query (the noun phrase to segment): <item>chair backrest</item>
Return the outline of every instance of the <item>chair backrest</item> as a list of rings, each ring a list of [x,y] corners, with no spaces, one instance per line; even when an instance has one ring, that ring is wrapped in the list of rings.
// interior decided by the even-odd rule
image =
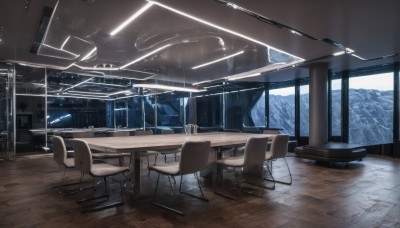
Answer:
[[[111,137],[121,137],[130,136],[130,135],[129,131],[115,131],[111,132],[108,132],[107,135]]]
[[[67,152],[65,144],[63,138],[59,136],[52,136],[53,152],[53,157],[56,162],[60,165],[65,165],[65,161],[67,158]]]
[[[94,136],[94,132],[92,131],[85,131],[81,132],[73,132],[72,134],[72,138],[93,138]]]
[[[80,171],[84,173],[90,173],[92,165],[92,157],[91,150],[86,142],[87,141],[75,139],[77,140],[73,140],[74,144],[74,158],[75,168]]]
[[[245,146],[244,155],[244,165],[261,165],[263,164],[265,159],[268,141],[268,137],[251,137],[253,138],[249,138]]]
[[[272,156],[271,159],[281,158],[286,157],[288,149],[288,145],[289,135],[277,135],[273,137],[270,150],[272,152]]]
[[[179,162],[179,173],[182,175],[193,173],[201,170],[205,169],[208,163],[208,157],[210,153],[210,141],[188,141],[183,144],[181,152],[181,158]]]
[[[153,131],[151,130],[148,130],[144,131],[135,131],[132,133],[136,136],[143,135],[153,135]]]
[[[170,129],[162,129],[161,132],[161,134],[174,134],[175,133],[174,130]]]

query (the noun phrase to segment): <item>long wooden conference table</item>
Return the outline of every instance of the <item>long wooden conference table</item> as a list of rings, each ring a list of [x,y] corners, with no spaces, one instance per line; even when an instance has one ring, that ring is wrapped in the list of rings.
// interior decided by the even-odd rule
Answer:
[[[183,143],[186,141],[211,141],[211,147],[217,149],[223,146],[240,145],[245,144],[250,137],[257,137],[274,136],[267,134],[237,133],[222,132],[213,132],[209,133],[201,133],[189,135],[183,134],[152,135],[135,136],[125,137],[110,137],[88,138],[81,138],[88,143],[90,148],[99,151],[109,153],[131,153],[131,171],[134,178],[134,194],[140,194],[141,188],[141,161],[140,152],[149,150],[156,151],[160,150],[181,148]],[[217,159],[217,156],[211,156],[210,161]]]

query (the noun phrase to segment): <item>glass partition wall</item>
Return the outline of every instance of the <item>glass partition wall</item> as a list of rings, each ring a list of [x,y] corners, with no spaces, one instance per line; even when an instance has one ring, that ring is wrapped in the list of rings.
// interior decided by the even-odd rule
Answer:
[[[216,89],[210,89],[199,94],[194,94],[165,91],[156,91],[138,90],[133,87],[131,80],[122,78],[115,79],[90,75],[83,73],[73,73],[4,63],[0,65],[1,100],[0,105],[0,130],[1,134],[0,157],[13,158],[14,152],[18,155],[29,153],[46,153],[49,146],[48,136],[55,130],[75,128],[153,128],[156,134],[167,127],[181,133],[183,125],[194,122],[200,126],[200,131],[260,131],[266,128],[279,128],[284,133],[297,137],[308,137],[308,86],[304,83],[287,82],[283,83],[247,84],[234,83],[222,84]],[[330,82],[330,135],[337,140],[339,136],[346,140],[343,136],[343,129],[348,129],[348,142],[366,145],[376,145],[393,143],[395,118],[394,105],[394,72],[376,71],[349,72],[346,84],[340,74],[336,74]],[[348,106],[348,115],[342,110]],[[299,130],[296,134],[296,123]],[[342,95],[347,91],[348,96]]]
[[[47,87],[46,72],[46,68],[39,68],[24,66],[16,64],[15,66],[16,74],[15,84],[16,92],[16,98],[15,102],[16,106],[16,154],[25,153],[47,153],[47,134],[46,130],[47,126],[47,98],[46,94]]]
[[[0,159],[4,159],[8,160],[10,159],[14,159],[15,155],[15,110],[15,86],[14,88],[15,82],[15,73],[14,66],[11,64],[0,63]]]

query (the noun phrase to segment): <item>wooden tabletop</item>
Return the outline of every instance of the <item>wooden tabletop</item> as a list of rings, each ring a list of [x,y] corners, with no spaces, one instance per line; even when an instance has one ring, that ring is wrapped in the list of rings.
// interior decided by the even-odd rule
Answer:
[[[274,135],[263,134],[241,133],[219,132],[213,132],[211,133],[200,133],[192,135],[180,134],[152,135],[135,136],[125,137],[110,137],[88,138],[82,138],[87,142],[91,149],[106,152],[122,153],[139,151],[156,150],[171,149],[180,148],[185,141],[211,141],[211,147],[216,147],[230,145],[236,145],[245,144],[250,137],[259,137],[272,136]]]

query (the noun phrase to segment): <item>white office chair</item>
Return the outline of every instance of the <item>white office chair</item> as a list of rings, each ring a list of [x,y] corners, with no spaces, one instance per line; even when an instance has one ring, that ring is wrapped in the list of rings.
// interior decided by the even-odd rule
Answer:
[[[241,192],[243,190],[238,180],[237,175],[235,168],[242,168],[246,166],[257,166],[260,168],[260,172],[262,176],[262,181],[264,181],[264,173],[262,169],[265,157],[265,152],[267,148],[268,137],[253,137],[248,139],[244,149],[244,156],[229,157],[214,161],[216,164],[227,167],[233,167],[236,183],[236,185],[239,186]],[[238,196],[233,196],[220,192],[217,188],[219,184],[220,174],[223,168],[219,166],[216,180],[217,184],[215,189],[215,193],[222,196],[235,200],[238,200]],[[262,197],[262,193],[261,195],[254,194],[246,191],[246,192],[259,197]]]
[[[179,162],[174,164],[166,165],[156,165],[149,167],[149,169],[158,172],[157,183],[153,195],[153,204],[155,205],[174,212],[183,215],[185,214],[182,211],[172,208],[157,202],[155,200],[160,178],[160,174],[167,175],[170,185],[173,194],[175,194],[174,189],[174,183],[172,183],[169,177],[170,176],[174,177],[180,175],[181,177],[180,183],[179,192],[204,201],[208,201],[209,200],[205,197],[201,188],[197,174],[198,171],[205,169],[208,163],[208,159],[210,148],[210,141],[188,141],[183,144],[181,154],[181,158]],[[193,173],[196,179],[198,186],[200,190],[201,196],[196,196],[186,192],[182,192],[182,183],[183,175],[191,174]]]
[[[92,150],[92,155],[93,159],[99,160],[108,159],[118,159],[120,167],[121,166],[123,166],[124,161],[124,157],[129,157],[132,155],[129,153],[112,153],[94,152]],[[108,132],[107,135],[107,136],[112,137],[123,137],[130,136],[128,131],[116,131],[112,132]]]
[[[83,178],[85,174],[88,174],[95,178],[99,177],[103,178],[104,182],[105,190],[105,194],[100,196],[88,199],[78,200],[78,203],[82,203],[87,201],[94,200],[102,198],[108,198],[106,177],[112,176],[129,171],[128,167],[115,166],[107,163],[93,164],[91,151],[86,141],[82,140],[74,140],[74,150],[75,148],[74,156],[75,168],[81,172],[80,183],[82,183]],[[121,181],[120,180],[121,194],[121,201],[95,207],[82,209],[82,212],[103,210],[104,209],[124,204],[123,203],[123,198],[122,194],[123,188]],[[80,189],[82,189],[82,185],[80,185]]]
[[[81,132],[75,132],[71,133],[73,139],[74,138],[91,138],[95,137],[95,136],[93,131],[83,131]]]
[[[66,186],[75,185],[79,183],[75,183],[63,184],[63,181],[65,178],[66,173],[67,169],[71,169],[75,167],[73,158],[67,158],[67,152],[66,148],[65,143],[62,137],[58,136],[52,136],[51,141],[52,139],[53,149],[53,157],[57,164],[63,167],[64,167],[64,172],[61,180],[61,184],[56,186],[52,186],[52,188],[62,187]]]
[[[274,135],[271,145],[270,150],[266,152],[265,160],[266,164],[266,169],[270,175],[272,179],[266,179],[266,180],[274,182],[274,184],[272,188],[273,190],[275,187],[275,183],[278,183],[290,185],[292,184],[292,177],[290,169],[286,160],[286,156],[288,151],[288,145],[289,135],[276,135],[275,137]],[[278,180],[276,180],[273,176],[272,172],[273,162],[280,158],[284,159],[285,162],[289,173],[290,181],[286,182]]]
[[[177,153],[179,153],[182,151],[179,149],[176,149],[172,150],[163,150],[157,151],[162,155],[164,155],[165,164],[167,161],[167,155],[170,154],[174,154],[175,158],[175,163],[177,160]],[[163,129],[162,131],[161,129],[161,134],[173,134],[175,133],[174,130],[170,129]]]

